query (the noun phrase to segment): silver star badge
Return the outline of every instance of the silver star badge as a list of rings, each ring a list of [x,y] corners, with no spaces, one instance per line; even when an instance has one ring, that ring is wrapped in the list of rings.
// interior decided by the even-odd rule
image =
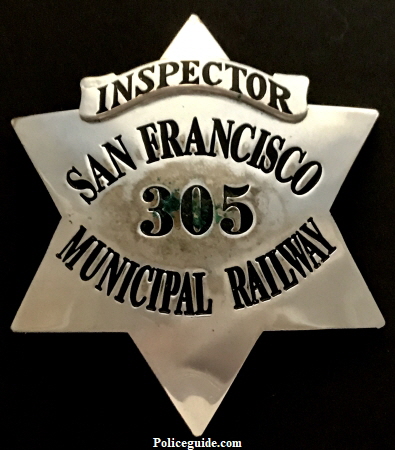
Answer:
[[[180,31],[160,60],[119,75],[83,79],[80,109],[14,119],[13,123],[16,131],[52,197],[62,217],[47,252],[11,327],[15,331],[86,332],[113,331],[129,333],[194,435],[201,435],[227,392],[255,342],[263,331],[382,327],[385,323],[329,212],[342,183],[378,115],[376,110],[306,104],[307,77],[276,74],[271,76],[250,67],[231,62],[200,20],[193,15]]]

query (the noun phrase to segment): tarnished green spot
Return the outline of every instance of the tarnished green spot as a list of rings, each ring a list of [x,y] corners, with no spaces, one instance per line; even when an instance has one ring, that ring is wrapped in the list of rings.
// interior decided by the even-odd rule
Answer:
[[[175,189],[166,199],[163,199],[163,203],[162,207],[163,211],[164,211],[172,216],[174,212],[178,211],[180,208],[179,189]]]

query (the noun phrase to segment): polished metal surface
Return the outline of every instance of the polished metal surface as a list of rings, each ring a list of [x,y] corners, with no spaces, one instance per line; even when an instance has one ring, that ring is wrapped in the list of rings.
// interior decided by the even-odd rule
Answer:
[[[309,330],[339,328],[382,327],[384,320],[348,250],[329,210],[357,154],[378,116],[376,110],[310,105],[304,120],[292,123],[233,98],[184,89],[179,93],[142,102],[102,121],[89,122],[82,119],[78,110],[60,112],[14,119],[13,126],[63,217],[12,326],[14,331],[32,332],[43,331],[116,331],[129,333],[193,433],[200,436],[215,412],[259,335],[265,330]],[[226,61],[226,56],[201,22],[193,16],[163,55],[170,59],[197,59],[218,58]],[[230,137],[229,154],[215,127],[218,121]],[[266,135],[261,154],[269,155],[260,167],[252,156]],[[91,245],[73,262],[77,246],[92,236]],[[68,244],[80,231],[81,240],[70,254]],[[291,244],[302,253],[301,259],[292,263]],[[115,254],[119,256],[118,274],[109,271]],[[292,179],[304,164],[310,164],[298,182]],[[83,178],[96,188],[96,194],[85,185],[72,185]],[[314,186],[306,190],[315,174],[320,175]],[[184,155],[178,157],[173,135]],[[267,148],[272,137],[273,151]]]

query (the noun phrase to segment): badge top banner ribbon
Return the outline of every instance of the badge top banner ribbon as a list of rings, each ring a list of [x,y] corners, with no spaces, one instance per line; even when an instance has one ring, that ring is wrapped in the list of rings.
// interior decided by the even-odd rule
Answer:
[[[146,100],[146,96],[169,96],[172,92],[176,95],[180,95],[179,88],[186,88],[190,93],[192,85],[199,92],[205,90],[209,93],[232,97],[275,115],[285,120],[294,121],[302,120],[307,113],[307,98],[308,78],[303,76],[291,76],[276,74],[272,77],[264,73],[238,63],[217,59],[208,61],[200,60],[161,60],[147,64],[118,76],[111,74],[106,76],[94,78],[84,78],[81,82],[81,95],[80,116],[86,120],[102,120]]]
[[[160,60],[122,74],[83,78],[80,110],[65,111],[13,119],[13,125],[61,215],[60,223],[13,323],[12,330],[24,332],[128,332],[194,435],[202,435],[261,332],[270,330],[312,330],[336,328],[380,328],[385,322],[331,215],[330,208],[358,152],[379,115],[376,110],[306,104],[308,78],[296,75],[272,75],[231,61],[196,15],[189,18]]]

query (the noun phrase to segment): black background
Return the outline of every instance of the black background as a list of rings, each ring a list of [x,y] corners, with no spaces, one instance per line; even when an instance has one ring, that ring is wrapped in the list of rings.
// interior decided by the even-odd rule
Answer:
[[[309,103],[377,108],[381,115],[341,189],[331,211],[388,324],[381,330],[342,330],[264,333],[251,353],[203,436],[219,440],[241,439],[246,449],[359,449],[394,448],[395,335],[393,285],[394,246],[393,242],[394,198],[395,2],[382,0],[234,1],[49,1],[2,0],[0,7],[1,88],[1,187],[1,352],[2,412],[0,441],[5,449],[116,448],[151,449],[153,437],[191,439],[193,437],[127,334],[14,334],[8,329],[44,254],[60,217],[10,124],[13,117],[78,108],[80,99],[79,80],[86,76],[121,73],[146,62],[157,60],[192,12],[198,14],[231,59],[268,72],[304,74],[310,78]]]

